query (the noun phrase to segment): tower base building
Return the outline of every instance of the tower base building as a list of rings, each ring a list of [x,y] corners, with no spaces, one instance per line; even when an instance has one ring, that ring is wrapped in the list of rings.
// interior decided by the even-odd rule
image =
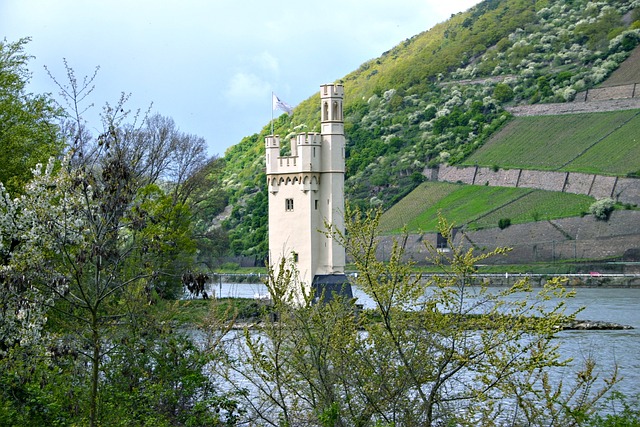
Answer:
[[[286,261],[285,268],[293,268],[297,275],[297,280],[307,293],[313,292],[317,298],[324,293],[326,299],[337,293],[352,298],[352,291],[345,273],[345,251],[343,246],[333,238],[328,227],[344,233],[344,201],[345,141],[343,115],[344,87],[339,84],[327,84],[320,87],[321,115],[321,133],[300,133],[290,141],[291,153],[282,157],[280,136],[270,135],[265,139],[269,216],[269,263],[277,278],[282,259]],[[293,289],[295,301],[301,302],[302,295],[301,290]]]

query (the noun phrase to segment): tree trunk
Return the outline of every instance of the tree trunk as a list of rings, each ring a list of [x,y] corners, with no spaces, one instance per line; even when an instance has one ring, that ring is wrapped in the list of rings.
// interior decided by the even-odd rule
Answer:
[[[93,353],[91,358],[92,362],[91,390],[90,397],[90,426],[95,427],[97,424],[97,404],[98,388],[99,374],[100,352],[100,346],[97,313],[93,312],[92,315],[92,335]]]

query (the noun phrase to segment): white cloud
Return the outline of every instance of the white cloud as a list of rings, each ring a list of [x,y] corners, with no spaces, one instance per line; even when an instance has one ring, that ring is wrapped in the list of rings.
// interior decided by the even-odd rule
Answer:
[[[264,51],[258,55],[254,59],[254,63],[261,68],[266,71],[274,72],[276,75],[279,71],[279,63],[278,59],[267,51]]]
[[[133,94],[131,108],[144,107],[152,100],[158,113],[175,118],[180,128],[188,132],[197,132],[209,141],[211,153],[222,153],[226,148],[259,129],[269,120],[272,90],[292,105],[306,99],[323,84],[342,77],[364,62],[380,55],[405,39],[426,30],[456,13],[476,4],[479,0],[329,0],[306,2],[298,0],[243,1],[221,0],[119,0],[82,2],[77,0],[0,0],[0,27],[10,42],[29,35],[34,38],[26,47],[26,53],[36,56],[29,64],[33,74],[31,90],[37,93],[57,91],[42,67],[48,65],[57,77],[64,76],[61,58],[66,58],[78,77],[91,73],[96,65],[101,66],[92,100],[99,110],[104,100],[112,100],[122,91]]]
[[[225,92],[225,95],[232,104],[239,105],[250,103],[254,103],[256,99],[267,98],[270,91],[270,85],[255,74],[242,72],[239,72],[232,76],[232,77]]]

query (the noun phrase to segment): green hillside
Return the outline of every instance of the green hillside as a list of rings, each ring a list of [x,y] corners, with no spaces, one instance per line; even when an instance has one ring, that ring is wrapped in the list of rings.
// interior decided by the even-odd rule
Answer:
[[[405,224],[408,232],[436,232],[439,213],[457,226],[464,226],[468,229],[475,229],[497,227],[500,219],[509,219],[511,224],[515,224],[535,221],[577,216],[587,212],[594,199],[588,196],[522,188],[491,187],[433,182],[425,182],[383,214],[380,225],[380,231],[390,233],[398,233]]]
[[[515,168],[545,170],[555,170],[623,176],[635,173],[640,169],[640,116],[640,110],[625,110],[612,112],[523,117],[515,118],[494,135],[488,142],[465,160],[461,165],[499,166],[503,168]]]
[[[473,8],[405,41],[377,58],[367,62],[339,81],[345,85],[345,120],[347,167],[345,190],[347,201],[365,208],[380,204],[387,210],[420,184],[425,166],[446,162],[452,164],[463,162],[506,123],[513,124],[504,108],[511,105],[570,101],[579,92],[599,85],[627,58],[640,40],[640,8],[634,0],[595,2],[584,0],[485,0]],[[271,128],[266,124],[261,132],[247,137],[225,153],[225,170],[221,179],[233,209],[224,226],[228,230],[232,253],[262,257],[266,254],[266,199],[263,140]],[[296,107],[292,116],[283,115],[275,122],[275,132],[285,138],[298,132],[319,130],[319,102],[316,93]],[[557,168],[559,161],[547,150],[543,168]],[[557,155],[581,168],[578,161],[590,162],[559,151]],[[558,148],[567,145],[555,137]],[[512,160],[503,157],[498,165]]]

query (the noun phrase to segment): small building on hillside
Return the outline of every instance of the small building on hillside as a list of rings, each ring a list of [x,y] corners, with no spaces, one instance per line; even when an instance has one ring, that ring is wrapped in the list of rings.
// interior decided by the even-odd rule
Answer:
[[[344,200],[345,144],[343,113],[344,87],[339,84],[325,84],[320,87],[321,117],[321,133],[302,133],[291,139],[291,153],[286,156],[281,156],[281,143],[279,135],[270,135],[265,140],[269,214],[269,263],[277,277],[282,259],[286,260],[286,268],[293,268],[298,277],[298,283],[318,297],[324,294],[326,299],[336,292],[348,297],[352,296],[351,288],[345,275],[345,248],[327,233],[327,225],[344,232]],[[292,290],[298,304],[302,296],[299,290]]]

